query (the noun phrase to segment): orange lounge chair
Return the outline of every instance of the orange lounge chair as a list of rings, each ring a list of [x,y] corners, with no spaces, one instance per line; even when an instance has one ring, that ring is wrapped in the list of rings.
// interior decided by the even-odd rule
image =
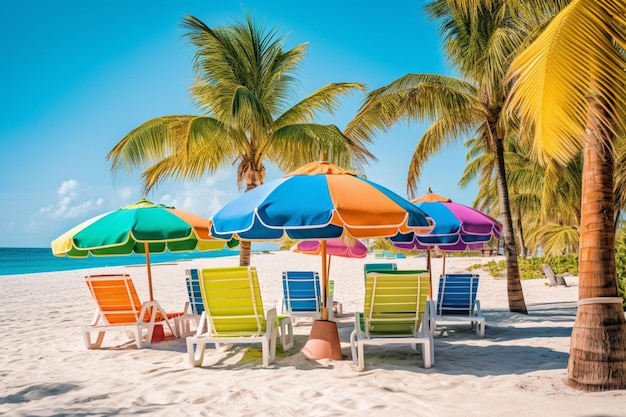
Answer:
[[[115,275],[94,275],[86,276],[86,283],[97,305],[93,320],[90,325],[83,328],[83,333],[85,344],[88,349],[96,349],[101,346],[105,333],[111,331],[123,331],[134,336],[138,348],[150,345],[156,324],[165,324],[175,337],[176,333],[169,320],[182,313],[167,314],[161,307],[157,301],[140,302],[131,278],[126,274],[117,274]],[[95,341],[91,341],[93,333],[97,334]]]

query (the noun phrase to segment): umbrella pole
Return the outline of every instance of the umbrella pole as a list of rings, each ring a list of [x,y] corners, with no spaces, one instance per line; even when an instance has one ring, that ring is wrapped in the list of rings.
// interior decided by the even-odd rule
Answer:
[[[431,246],[427,247],[427,267],[429,274],[429,299],[432,300],[432,277],[431,252],[430,247]]]
[[[152,277],[151,272],[150,255],[148,242],[144,242],[145,254],[146,258],[147,270],[148,279],[149,293],[150,301],[154,301],[153,300]]]
[[[322,297],[323,301],[322,316],[323,321],[328,319],[327,292],[328,290],[328,269],[326,253],[326,240],[322,240],[321,243],[322,267]]]
[[[322,271],[322,295],[323,301],[322,316],[322,320],[315,320],[313,324],[307,341],[301,352],[311,359],[317,360],[326,358],[334,360],[343,360],[337,325],[336,322],[328,320],[328,308],[327,304],[328,284],[328,270],[330,262],[327,263],[326,250],[326,240],[321,240]]]
[[[446,252],[444,249],[443,254],[443,262],[442,275],[445,275],[446,263]]]

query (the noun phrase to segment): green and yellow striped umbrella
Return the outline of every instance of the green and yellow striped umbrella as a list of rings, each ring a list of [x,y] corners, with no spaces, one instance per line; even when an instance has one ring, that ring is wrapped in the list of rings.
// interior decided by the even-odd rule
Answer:
[[[82,258],[89,256],[108,256],[138,254],[145,254],[146,258],[149,284],[150,298],[153,301],[150,261],[149,253],[205,251],[236,247],[239,242],[235,239],[227,240],[217,239],[209,234],[209,220],[197,215],[143,199],[135,203],[87,220],[52,241],[51,246],[54,255]]]

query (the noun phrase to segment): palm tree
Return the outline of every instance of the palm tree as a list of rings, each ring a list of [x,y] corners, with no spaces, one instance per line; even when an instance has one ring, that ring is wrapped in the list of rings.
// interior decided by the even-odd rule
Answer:
[[[287,50],[283,48],[284,38],[276,36],[275,29],[266,31],[246,15],[245,20],[225,27],[210,28],[197,18],[190,16],[184,17],[184,27],[190,31],[185,36],[196,49],[193,65],[197,78],[190,91],[195,103],[201,111],[202,115],[170,115],[149,120],[126,135],[106,156],[112,163],[112,170],[144,168],[143,175],[145,193],[165,179],[197,179],[233,164],[237,164],[237,180],[240,190],[245,184],[245,192],[265,182],[265,162],[270,162],[286,172],[318,159],[320,154],[325,154],[327,160],[342,166],[361,167],[369,158],[375,159],[363,144],[368,140],[349,139],[334,125],[322,125],[314,122],[315,115],[322,111],[333,113],[339,103],[339,97],[356,90],[364,90],[364,85],[356,83],[339,83],[326,85],[292,106],[289,101],[296,80],[294,74],[307,49],[306,43]],[[250,265],[250,242],[241,242],[240,265]]]
[[[571,338],[567,383],[572,387],[592,391],[626,388],[626,322],[617,289],[615,255],[615,209],[614,186],[616,143],[625,130],[626,100],[626,62],[624,54],[626,31],[623,18],[626,14],[626,2],[622,0],[572,0],[553,20],[541,34],[512,64],[509,78],[514,82],[510,108],[520,116],[522,127],[532,139],[536,157],[543,161],[552,160],[565,164],[583,150],[582,194],[579,263],[579,299],[577,315]]]
[[[508,10],[509,2],[502,0],[466,2],[461,1],[435,0],[427,5],[427,11],[432,19],[440,21],[448,58],[464,79],[432,74],[409,74],[386,86],[370,92],[354,120],[348,124],[345,132],[349,137],[364,140],[376,130],[385,130],[400,119],[435,120],[418,142],[410,163],[407,182],[408,193],[413,196],[422,166],[429,157],[439,152],[449,145],[471,135],[480,139],[485,149],[494,156],[497,174],[496,178],[501,218],[503,225],[504,250],[507,267],[507,291],[510,311],[527,314],[520,278],[517,253],[511,215],[504,157],[504,141],[506,134],[506,125],[501,119],[503,106],[507,92],[502,81],[514,52],[523,42],[532,27],[512,18],[514,10]]]

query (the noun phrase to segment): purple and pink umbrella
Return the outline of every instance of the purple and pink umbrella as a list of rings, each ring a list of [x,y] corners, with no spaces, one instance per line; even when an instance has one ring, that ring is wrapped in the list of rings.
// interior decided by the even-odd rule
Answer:
[[[390,239],[394,246],[405,249],[427,250],[428,258],[428,268],[430,271],[430,249],[437,247],[444,252],[444,274],[445,272],[445,251],[457,251],[481,249],[485,243],[494,238],[500,238],[502,231],[502,225],[495,219],[471,207],[458,203],[434,193],[429,188],[426,194],[411,201],[434,221],[435,226],[431,232],[425,234],[417,233],[398,234]]]

